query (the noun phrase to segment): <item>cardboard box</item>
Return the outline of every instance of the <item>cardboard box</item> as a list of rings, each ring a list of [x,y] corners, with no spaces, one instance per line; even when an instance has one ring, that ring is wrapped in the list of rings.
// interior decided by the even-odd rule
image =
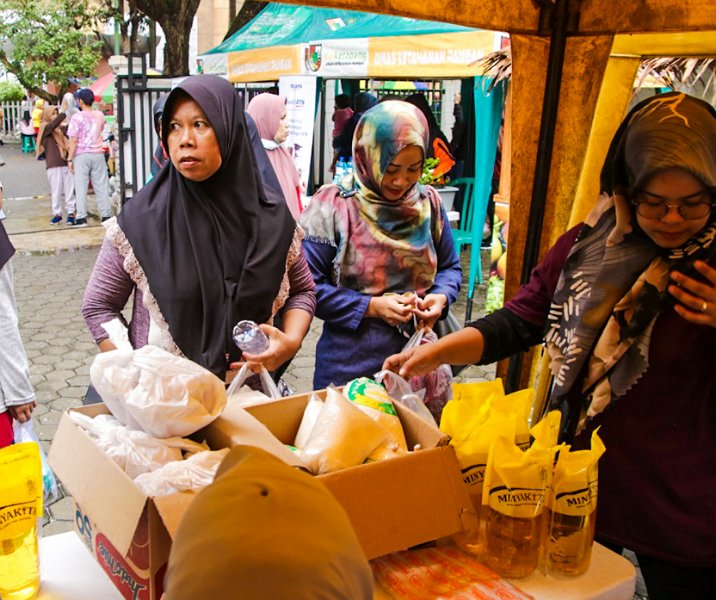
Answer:
[[[447,436],[406,408],[396,405],[409,449],[419,445],[421,449],[387,461],[361,465],[318,477],[329,489],[345,509],[365,552],[369,559],[456,533],[474,526],[475,516],[461,474],[455,451],[449,444]],[[307,393],[248,408],[244,411],[230,404],[221,416],[201,432],[211,447],[231,447],[244,443],[242,429],[246,411],[262,423],[284,444],[292,444],[311,394]],[[294,456],[286,462],[296,465],[301,463]],[[318,395],[325,397],[324,389]]]
[[[161,497],[149,497],[140,490],[121,468],[114,463],[85,431],[74,423],[66,413],[62,417],[48,456],[50,464],[75,503],[75,530],[122,595],[129,600],[159,600],[163,591],[163,582],[172,538],[185,511],[197,493],[189,491]],[[248,444],[257,445],[289,461],[294,455],[275,439],[263,425],[246,413],[236,433]],[[71,410],[92,417],[109,412],[103,403]]]
[[[197,492],[183,492],[161,497],[149,497],[112,461],[87,433],[65,414],[61,420],[49,454],[49,462],[76,504],[75,530],[123,596],[129,600],[157,600],[161,597],[171,541],[180,521]],[[422,449],[387,461],[358,466],[318,477],[345,508],[368,559],[453,534],[474,524],[474,516],[453,448],[447,445],[447,437],[406,408],[397,407],[409,447],[419,444]],[[260,447],[292,465],[300,465],[300,459],[283,445],[293,442],[310,394],[302,394],[244,410],[229,404],[221,417],[192,437],[198,440],[205,439],[211,449],[248,445]],[[69,410],[91,417],[109,412],[103,404]]]

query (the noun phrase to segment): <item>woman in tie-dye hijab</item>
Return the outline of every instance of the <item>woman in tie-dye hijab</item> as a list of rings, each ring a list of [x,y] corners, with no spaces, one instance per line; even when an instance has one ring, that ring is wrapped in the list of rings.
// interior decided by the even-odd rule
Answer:
[[[347,192],[334,185],[324,186],[314,197],[300,221],[306,231],[304,250],[316,283],[318,300],[317,315],[326,322],[316,350],[315,390],[333,383],[340,386],[354,377],[375,375],[387,356],[399,350],[407,342],[399,327],[420,320],[430,325],[446,314],[448,306],[455,301],[461,282],[461,272],[449,224],[436,190],[418,183],[428,141],[428,128],[424,116],[413,106],[403,101],[385,101],[365,112],[356,127],[353,143],[355,188]]]

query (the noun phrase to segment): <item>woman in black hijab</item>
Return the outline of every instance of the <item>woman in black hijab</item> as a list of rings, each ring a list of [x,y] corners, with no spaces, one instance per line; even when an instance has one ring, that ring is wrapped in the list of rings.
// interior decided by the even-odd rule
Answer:
[[[134,348],[151,343],[199,363],[223,379],[229,364],[244,358],[231,339],[231,329],[242,318],[267,324],[282,307],[282,331],[268,325],[262,326],[272,342],[267,352],[249,358],[273,370],[295,355],[309,327],[316,301],[308,268],[300,249],[300,234],[281,195],[262,183],[240,100],[230,83],[220,78],[206,75],[186,78],[168,97],[162,116],[162,140],[171,161],[141,192],[127,203],[117,219],[106,222],[107,236],[86,291],[83,314],[101,350],[112,349],[101,324],[118,317],[132,290],[137,290],[129,333]]]

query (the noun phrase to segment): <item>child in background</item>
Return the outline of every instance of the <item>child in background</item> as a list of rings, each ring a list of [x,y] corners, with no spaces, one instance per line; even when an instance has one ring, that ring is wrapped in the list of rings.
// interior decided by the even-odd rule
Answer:
[[[335,140],[343,131],[353,115],[353,111],[351,108],[351,98],[346,94],[340,94],[335,97],[335,109],[332,118],[334,125],[332,133],[332,139]],[[339,150],[336,148],[334,151],[334,156],[330,170],[333,174],[335,171],[335,166],[338,159]]]
[[[35,145],[39,144],[37,137],[41,124],[45,101],[41,98],[37,98],[35,102],[33,111],[32,112],[32,119],[33,133],[35,140]],[[37,155],[37,160],[44,160],[45,158],[44,152]]]
[[[26,110],[23,114],[23,116],[18,125],[22,141],[22,152],[34,152],[35,148],[35,133],[31,118],[30,112]]]

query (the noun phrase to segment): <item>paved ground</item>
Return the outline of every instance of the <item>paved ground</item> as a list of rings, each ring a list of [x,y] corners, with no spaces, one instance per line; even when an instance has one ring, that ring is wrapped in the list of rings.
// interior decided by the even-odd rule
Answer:
[[[89,367],[96,353],[96,347],[88,333],[80,312],[83,292],[103,237],[103,233],[90,195],[90,227],[78,230],[49,224],[51,216],[48,185],[43,162],[35,160],[34,155],[23,155],[18,144],[6,143],[0,150],[6,164],[0,168],[0,179],[4,187],[5,226],[17,251],[13,266],[21,332],[30,364],[31,379],[37,393],[36,430],[46,451],[50,445],[63,410],[81,405],[89,383]],[[296,392],[311,390],[316,345],[322,322],[315,320],[302,348],[283,377]],[[74,516],[70,499],[64,497],[50,507],[46,515],[43,533],[49,535],[72,530]],[[464,370],[459,380],[470,381],[494,378],[494,367],[472,367]],[[479,316],[484,305],[484,288],[478,286],[473,318]],[[465,312],[465,293],[464,289],[455,308],[455,313],[462,322]],[[640,580],[634,600],[647,600],[643,585]]]

